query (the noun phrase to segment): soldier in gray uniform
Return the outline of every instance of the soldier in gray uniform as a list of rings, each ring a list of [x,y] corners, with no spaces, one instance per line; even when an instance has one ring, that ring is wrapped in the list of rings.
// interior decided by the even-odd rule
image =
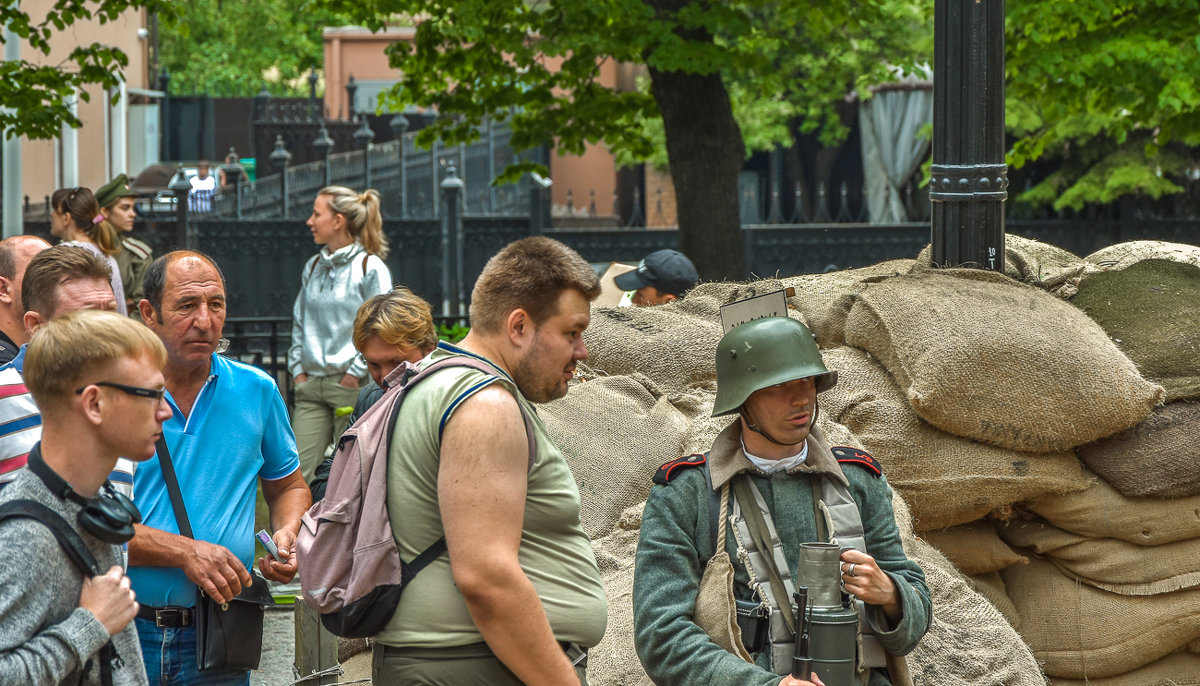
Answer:
[[[130,316],[138,318],[138,304],[143,297],[143,275],[153,259],[152,249],[144,242],[126,235],[122,240],[122,251],[115,256],[124,287],[124,297]],[[125,234],[133,230],[136,213],[134,203],[135,194],[130,190],[127,175],[120,174],[96,191],[96,198],[101,207],[101,214],[115,227]]]

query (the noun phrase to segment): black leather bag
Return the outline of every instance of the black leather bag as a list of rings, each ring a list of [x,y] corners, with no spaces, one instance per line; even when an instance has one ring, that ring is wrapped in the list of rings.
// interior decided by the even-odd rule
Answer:
[[[218,603],[200,590],[196,607],[197,655],[200,670],[251,670],[259,668],[261,655],[265,608],[276,604],[265,580],[257,574],[252,574],[253,582],[228,603]]]
[[[200,671],[237,670],[258,669],[261,656],[265,607],[276,604],[264,578],[252,572],[252,583],[228,603],[218,603],[199,590],[196,607],[197,660]],[[160,438],[157,444],[157,452],[162,468],[163,475],[181,534],[194,539],[171,458],[164,439]]]

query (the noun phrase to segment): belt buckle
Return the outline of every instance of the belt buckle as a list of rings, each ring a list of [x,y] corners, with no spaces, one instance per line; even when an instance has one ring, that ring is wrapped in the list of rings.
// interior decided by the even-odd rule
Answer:
[[[155,610],[155,625],[159,628],[178,628],[181,619],[182,610],[178,608],[164,608]],[[175,620],[171,625],[164,624],[164,621]]]

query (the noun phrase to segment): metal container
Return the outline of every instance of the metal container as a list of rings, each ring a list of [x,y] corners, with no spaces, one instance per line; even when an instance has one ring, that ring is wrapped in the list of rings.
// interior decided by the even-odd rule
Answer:
[[[831,543],[805,543],[801,545],[797,575],[797,585],[808,587],[811,606],[814,610],[835,610],[843,607],[840,579],[840,547]]]

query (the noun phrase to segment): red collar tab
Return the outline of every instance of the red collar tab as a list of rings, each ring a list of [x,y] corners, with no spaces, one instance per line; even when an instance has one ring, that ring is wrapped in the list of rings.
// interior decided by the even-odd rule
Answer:
[[[705,454],[692,454],[664,464],[657,470],[653,477],[653,482],[662,485],[667,485],[669,482],[678,472],[687,468],[703,466],[707,460]]]
[[[871,473],[873,477],[878,477],[882,475],[882,468],[879,462],[864,450],[848,446],[835,446],[830,449],[839,464],[853,464],[861,467]]]

